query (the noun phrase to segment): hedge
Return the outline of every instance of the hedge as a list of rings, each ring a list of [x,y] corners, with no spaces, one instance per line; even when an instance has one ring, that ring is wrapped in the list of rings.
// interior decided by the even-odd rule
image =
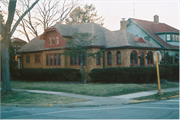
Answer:
[[[18,72],[19,74],[17,78],[20,79],[25,80],[42,81],[77,81],[81,79],[80,76],[80,70],[74,69],[57,68],[51,69],[34,68],[26,68],[22,69],[19,69]]]
[[[95,69],[91,70],[91,73],[90,71],[89,75],[91,78],[91,82],[95,82],[110,83],[152,83],[156,81],[157,80],[157,76],[156,67],[123,67],[119,68],[113,68]],[[160,76],[161,80],[162,78],[166,79],[168,78],[170,74],[169,69],[165,68],[161,67],[163,68],[159,68],[160,72]]]
[[[167,68],[170,70],[170,75],[168,79],[170,81],[175,81],[179,80],[179,64],[177,65],[159,65],[160,67]]]

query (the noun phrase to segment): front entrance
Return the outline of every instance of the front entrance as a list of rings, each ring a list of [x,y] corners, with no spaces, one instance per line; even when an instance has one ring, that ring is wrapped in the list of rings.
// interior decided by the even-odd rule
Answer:
[[[140,55],[140,66],[144,66],[145,64],[145,57],[144,52],[141,52]]]

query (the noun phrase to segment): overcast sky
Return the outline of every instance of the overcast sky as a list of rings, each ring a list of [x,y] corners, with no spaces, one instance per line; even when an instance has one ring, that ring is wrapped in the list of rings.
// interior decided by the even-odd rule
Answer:
[[[99,16],[103,16],[105,18],[104,23],[104,27],[113,31],[113,30],[117,30],[120,29],[120,22],[122,18],[126,18],[126,20],[129,18],[133,18],[150,21],[153,21],[153,16],[157,14],[159,17],[159,22],[168,24],[169,25],[178,29],[180,28],[180,24],[179,26],[180,21],[179,17],[180,11],[179,13],[180,9],[179,8],[180,4],[179,0],[81,0],[81,3],[84,4],[88,3],[89,4],[93,3],[94,7],[95,6]],[[135,14],[134,11],[134,5],[135,7]]]
[[[124,17],[127,21],[128,18],[133,18],[150,21],[153,21],[153,16],[157,14],[159,17],[159,22],[168,24],[169,25],[175,28],[180,29],[180,18],[179,20],[180,14],[180,4],[179,0],[80,0],[80,5],[83,6],[86,4],[93,4],[96,8],[97,12],[99,16],[103,16],[105,18],[104,23],[104,27],[108,29],[113,31],[115,30],[119,30],[120,28],[120,22]],[[26,40],[26,38],[16,32],[15,33],[13,36],[18,37],[22,39]],[[134,10],[135,8],[135,12]]]

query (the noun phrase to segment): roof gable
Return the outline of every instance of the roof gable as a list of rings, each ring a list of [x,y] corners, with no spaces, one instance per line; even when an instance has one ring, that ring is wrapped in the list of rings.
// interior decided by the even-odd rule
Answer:
[[[156,33],[169,32],[175,33],[179,33],[179,29],[178,31],[177,29],[170,26],[164,23],[154,24],[154,22],[143,20],[136,19],[132,18],[129,18],[128,21],[133,22],[140,28],[142,29],[148,34],[161,45],[165,47],[166,48],[170,48],[174,49],[175,47],[175,49],[179,48],[178,46],[174,46],[169,44],[169,43],[166,42],[162,39],[156,35]]]

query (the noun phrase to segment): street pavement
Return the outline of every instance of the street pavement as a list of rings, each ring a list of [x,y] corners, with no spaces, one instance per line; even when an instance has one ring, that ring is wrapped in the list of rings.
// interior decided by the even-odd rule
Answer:
[[[25,107],[5,106],[1,106],[1,119],[179,119],[179,98],[172,98],[174,99],[170,99],[159,101],[150,102],[135,104],[115,105],[110,106],[90,107],[86,107],[68,108],[64,108],[50,107],[46,108],[40,107]]]
[[[117,96],[105,97],[99,97],[83,95],[74,94],[70,93],[58,92],[47,91],[37,90],[32,90],[18,89],[14,89],[12,90],[20,91],[24,91],[38,93],[47,94],[51,94],[63,96],[79,98],[86,99],[89,101],[73,103],[65,104],[52,104],[46,105],[42,103],[43,104],[27,104],[29,105],[23,104],[1,104],[3,105],[20,106],[29,106],[33,107],[34,106],[55,107],[80,107],[97,106],[106,106],[117,105],[133,103],[136,100],[132,100],[132,98],[136,98],[139,97],[152,95],[157,93],[159,91],[155,90],[143,92],[141,92],[129,94]],[[179,88],[170,88],[166,89],[162,89],[162,92],[170,92],[179,90]]]

